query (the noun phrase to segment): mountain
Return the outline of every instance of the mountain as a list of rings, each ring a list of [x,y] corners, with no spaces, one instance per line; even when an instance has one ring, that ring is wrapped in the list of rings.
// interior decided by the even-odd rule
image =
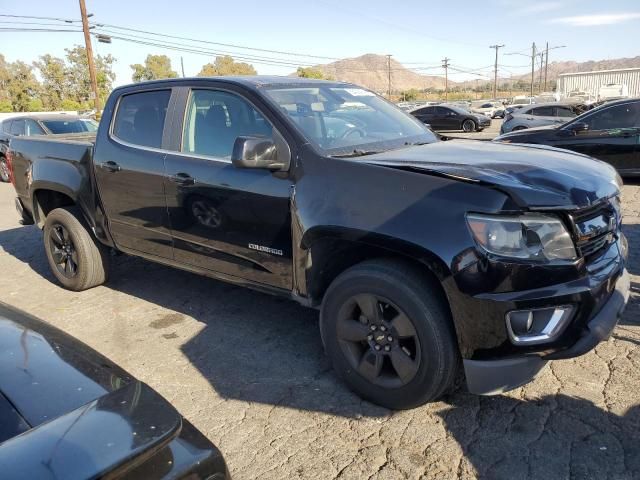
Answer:
[[[634,68],[640,67],[640,55],[632,58],[623,58],[604,60],[580,62],[569,61],[555,62],[549,63],[548,70],[548,78],[551,80],[556,80],[560,74],[567,73],[573,73],[594,71],[615,69]],[[530,74],[516,77],[524,79],[530,78]],[[539,74],[539,70],[535,72]]]
[[[380,93],[386,93],[388,88],[388,60],[385,55],[366,54],[359,57],[343,59],[331,63],[316,65],[312,67],[335,79],[358,84]],[[548,69],[548,81],[556,81],[559,74],[614,69],[640,67],[640,55],[632,58],[621,58],[604,60],[580,62],[570,61],[555,61],[550,63]],[[408,90],[413,88],[421,90],[427,88],[444,89],[444,77],[438,76],[422,75],[406,68],[399,62],[391,58],[391,85],[394,92]],[[473,88],[491,83],[493,80],[467,80],[459,83],[449,80],[450,89],[456,86],[464,88]],[[498,82],[505,82],[521,80],[528,82],[530,78],[530,73],[517,74],[510,78],[500,77]],[[537,82],[539,77],[539,69],[536,69],[534,74]]]
[[[381,93],[388,91],[388,59],[385,55],[366,54],[359,57],[343,59],[327,64],[316,65],[312,68],[322,71],[325,76],[329,76],[337,80],[349,82],[362,86]],[[394,92],[406,90],[413,88],[419,89],[432,88],[444,88],[444,78],[433,76],[421,75],[404,67],[401,63],[391,58],[391,87]],[[450,85],[454,84],[450,81]]]

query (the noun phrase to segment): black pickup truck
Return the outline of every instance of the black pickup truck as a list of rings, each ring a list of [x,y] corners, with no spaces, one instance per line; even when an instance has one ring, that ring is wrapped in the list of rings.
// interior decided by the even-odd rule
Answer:
[[[621,229],[620,178],[609,165],[586,156],[541,146],[521,146],[469,141],[440,141],[420,122],[368,90],[346,83],[271,77],[229,77],[154,81],[118,88],[110,95],[96,137],[14,138],[10,144],[9,162],[23,224],[34,222],[44,230],[45,252],[56,279],[67,288],[80,291],[106,282],[110,249],[293,299],[320,310],[320,335],[337,373],[364,398],[392,408],[408,408],[438,398],[452,386],[462,364],[469,390],[480,395],[505,391],[530,381],[549,360],[575,357],[588,351],[611,333],[628,299],[627,248]]]

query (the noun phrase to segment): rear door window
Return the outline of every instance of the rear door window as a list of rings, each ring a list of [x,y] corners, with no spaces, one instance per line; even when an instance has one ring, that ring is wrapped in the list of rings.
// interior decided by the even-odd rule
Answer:
[[[576,115],[570,108],[564,107],[556,107],[556,116],[561,117],[565,117],[569,118],[571,117],[575,117]]]
[[[530,114],[536,116],[553,116],[553,107],[548,106],[550,107],[538,107],[531,110]]]
[[[25,124],[24,120],[13,120],[11,124],[10,133],[15,136],[22,135],[24,135],[25,131],[24,124],[25,126]]]
[[[161,148],[164,127],[168,105],[172,90],[155,90],[124,95],[120,98],[112,129],[112,135],[118,139],[133,145],[155,148]]]

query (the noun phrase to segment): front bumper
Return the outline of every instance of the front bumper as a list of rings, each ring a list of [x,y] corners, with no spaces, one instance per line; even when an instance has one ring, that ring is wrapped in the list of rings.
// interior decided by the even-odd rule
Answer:
[[[471,393],[485,395],[498,394],[518,387],[531,381],[544,367],[549,360],[567,359],[582,355],[593,349],[596,345],[610,336],[625,308],[629,297],[630,285],[629,275],[625,268],[619,277],[609,297],[603,304],[598,313],[593,316],[583,328],[577,341],[567,348],[548,353],[524,355],[517,357],[494,360],[477,360],[467,359],[463,360],[468,389]]]

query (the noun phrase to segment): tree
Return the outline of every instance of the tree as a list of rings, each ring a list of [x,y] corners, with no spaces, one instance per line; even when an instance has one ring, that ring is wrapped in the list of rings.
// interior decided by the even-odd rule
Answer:
[[[40,86],[32,71],[32,67],[21,61],[17,61],[8,65],[9,79],[7,83],[7,89],[12,106],[14,111],[19,112],[29,111],[30,101],[37,96],[40,90]]]
[[[62,59],[47,54],[40,57],[40,61],[34,62],[34,66],[39,70],[42,81],[42,99],[44,108],[48,110],[59,110],[64,99],[69,97],[70,86],[67,77],[67,67]]]
[[[406,101],[413,101],[418,99],[419,91],[413,88],[403,92],[402,93],[401,95],[405,102]]]
[[[296,73],[298,77],[306,78],[319,79],[325,79],[324,73],[320,70],[316,68],[310,67],[305,68],[299,66]]]
[[[147,55],[144,65],[140,64],[134,64],[129,66],[133,69],[132,80],[135,82],[168,78],[175,78],[179,75],[171,69],[171,61],[169,57],[165,55]]]
[[[256,75],[256,71],[253,66],[247,63],[239,62],[235,62],[231,56],[217,56],[214,63],[209,63],[203,66],[201,70],[198,74],[199,77],[208,76],[246,75]]]
[[[9,80],[11,77],[9,69],[9,65],[2,54],[0,54],[0,102],[3,102],[4,106],[8,102],[10,106],[11,101],[8,89]]]
[[[67,62],[66,74],[69,85],[69,94],[70,98],[85,107],[91,108],[93,104],[91,100],[92,96],[92,91],[88,68],[88,62],[85,48],[81,46],[77,45],[71,49],[65,49]],[[112,68],[115,59],[111,54],[104,56],[98,54],[95,58],[96,76],[100,103],[103,104],[112,89],[112,84],[115,79],[115,74]]]

